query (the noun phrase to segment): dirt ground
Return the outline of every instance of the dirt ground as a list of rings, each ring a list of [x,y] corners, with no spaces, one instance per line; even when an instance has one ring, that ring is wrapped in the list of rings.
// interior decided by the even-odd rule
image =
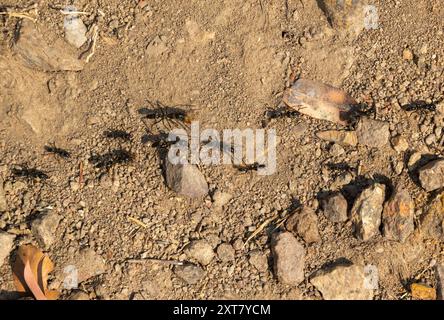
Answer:
[[[335,260],[346,259],[358,264],[377,265],[379,272],[379,289],[375,291],[375,299],[410,299],[409,284],[420,281],[436,288],[436,277],[430,261],[444,262],[443,239],[426,240],[420,229],[420,217],[433,196],[415,183],[407,169],[396,170],[414,152],[438,156],[443,154],[442,137],[432,111],[406,112],[400,107],[416,101],[437,102],[444,100],[444,7],[441,0],[416,1],[412,0],[371,1],[379,11],[379,28],[348,36],[333,28],[316,0],[183,1],[81,0],[70,3],[41,0],[36,2],[38,23],[63,39],[63,17],[59,10],[69,3],[90,14],[81,16],[87,27],[98,26],[99,33],[95,53],[80,72],[44,72],[28,68],[14,50],[12,44],[20,18],[0,15],[0,177],[4,180],[8,210],[0,215],[0,230],[17,235],[13,248],[25,243],[37,243],[30,226],[40,209],[50,206],[63,217],[56,231],[54,243],[45,251],[59,270],[84,248],[90,248],[105,261],[105,270],[81,283],[80,290],[93,299],[322,299],[321,293],[308,281],[311,274]],[[304,116],[273,121],[269,126],[278,130],[278,171],[272,176],[259,176],[255,172],[242,173],[230,166],[201,166],[211,193],[204,199],[191,200],[177,195],[166,186],[156,149],[140,142],[147,130],[137,111],[151,101],[159,101],[166,105],[193,105],[202,128],[260,128],[266,110],[277,106],[293,77],[317,80],[339,87],[359,101],[376,107],[376,118],[390,124],[391,136],[404,135],[410,145],[406,152],[398,153],[390,145],[374,149],[363,146],[338,148],[316,137],[316,131],[340,127]],[[350,203],[367,180],[377,180],[395,186],[403,182],[416,203],[415,231],[405,243],[389,241],[380,236],[366,243],[356,239],[350,222],[333,224],[322,213],[317,197],[324,192],[343,188]],[[315,208],[322,242],[306,245],[305,280],[297,287],[285,286],[273,274],[270,235],[282,226],[270,225],[243,248],[243,243],[256,228],[272,216],[287,217],[297,204]],[[195,239],[205,239],[216,249],[222,243],[230,243],[235,249],[234,261],[222,261],[217,256],[204,268],[204,277],[195,284],[185,284],[174,272],[173,266],[143,259],[150,258],[174,261],[188,261],[184,248]],[[106,170],[95,169],[88,160],[92,154],[101,154],[119,146],[134,153],[134,161]],[[51,177],[46,181],[30,181],[13,177],[11,167],[22,164],[42,170]],[[0,266],[0,291],[5,294],[14,291],[10,264]],[[103,132],[109,129],[121,129],[133,134],[130,143],[105,139]],[[71,159],[64,159],[44,153],[43,147],[52,143],[71,152]],[[341,176],[325,167],[328,162],[345,163],[360,169]],[[233,196],[222,210],[215,209],[212,196],[217,190]],[[2,0],[0,6],[22,11],[32,5],[32,1]],[[51,280],[51,287],[62,291],[62,298],[69,298],[74,291],[64,289],[56,271]],[[252,253],[268,259],[268,269],[259,271],[251,262]],[[410,60],[403,56],[407,47],[415,56]],[[436,143],[425,143],[430,134],[435,134]],[[78,186],[81,162],[84,184]]]

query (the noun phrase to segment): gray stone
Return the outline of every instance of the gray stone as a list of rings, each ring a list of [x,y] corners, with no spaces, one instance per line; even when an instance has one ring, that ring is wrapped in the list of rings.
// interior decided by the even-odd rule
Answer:
[[[231,244],[225,243],[223,243],[218,246],[217,251],[218,258],[223,262],[229,262],[234,260],[235,258],[235,251]]]
[[[267,255],[262,252],[259,250],[255,250],[249,253],[249,263],[254,267],[260,272],[266,272],[268,269],[268,260]]]
[[[187,265],[177,266],[174,269],[174,273],[186,283],[189,285],[193,285],[199,282],[205,275],[205,271],[199,266],[191,264],[185,264]]]
[[[365,276],[364,267],[353,265],[351,266],[337,266],[331,269],[318,271],[314,277],[310,281],[321,293],[325,300],[371,300],[373,297],[373,290],[366,288],[365,283]]]
[[[348,207],[347,201],[342,194],[338,192],[322,200],[321,203],[325,216],[331,221],[335,223],[343,222],[347,221],[348,217],[347,213]]]
[[[274,269],[276,276],[281,283],[292,286],[297,286],[304,280],[305,250],[304,248],[290,232],[283,232],[285,233],[274,234],[272,238],[272,250],[274,265]]]
[[[64,21],[64,25],[65,37],[66,41],[77,48],[80,48],[87,40],[86,33],[87,29],[83,22],[81,18],[79,18],[75,13],[70,15],[66,15]]]
[[[175,165],[170,163],[170,162],[167,158],[165,161],[165,171],[166,181],[169,188],[170,188],[178,194],[192,198],[199,198],[203,197],[207,195],[209,190],[208,185],[203,175],[195,165],[185,164],[184,165],[180,164]]]
[[[385,146],[388,144],[390,137],[390,127],[388,123],[363,117],[359,122],[358,126],[356,131],[359,143],[363,145],[376,148],[380,148]]]
[[[355,37],[359,35],[364,30],[366,18],[364,7],[368,4],[368,0],[339,1],[335,0],[319,0],[318,2],[326,15],[332,27],[340,33],[340,34]]]
[[[205,266],[209,264],[211,262],[215,255],[212,247],[207,241],[203,240],[196,240],[186,247],[185,252],[189,258],[191,258],[195,260],[201,264]]]
[[[50,247],[55,241],[55,235],[59,224],[62,217],[54,212],[50,211],[44,214],[36,219],[32,222],[31,227],[32,232],[39,243],[42,247],[46,249]]]
[[[287,230],[296,234],[302,237],[306,243],[313,243],[320,242],[321,239],[318,228],[318,218],[316,214],[310,207],[305,207],[299,210],[298,210],[287,220],[286,227]]]
[[[0,266],[2,266],[6,259],[10,254],[13,248],[14,241],[16,236],[5,232],[0,231]]]
[[[81,71],[85,63],[77,58],[78,54],[75,49],[62,40],[56,38],[51,41],[47,41],[47,37],[52,33],[52,37],[56,37],[52,32],[42,25],[23,19],[17,40],[13,48],[16,53],[26,62],[29,67],[45,71]]]
[[[385,204],[382,218],[383,226],[383,234],[388,239],[403,242],[407,239],[414,230],[414,221],[415,205],[413,199],[404,187],[398,187],[395,191],[390,200]]]
[[[366,241],[379,234],[379,229],[381,222],[381,217],[383,209],[383,205],[385,198],[385,185],[376,183],[363,191],[355,201],[351,213],[357,237],[362,240]]]
[[[439,159],[434,161],[433,161],[422,167],[419,171],[419,178],[422,186],[426,191],[430,192],[438,189],[444,187],[444,159]]]
[[[93,250],[89,248],[85,248],[76,253],[63,264],[59,266],[63,269],[58,269],[58,279],[65,279],[67,270],[76,270],[79,284],[93,277],[103,274],[106,270],[106,265],[104,259]]]
[[[425,238],[430,239],[442,240],[444,237],[444,193],[440,193],[432,202],[425,213],[421,218],[421,232]]]

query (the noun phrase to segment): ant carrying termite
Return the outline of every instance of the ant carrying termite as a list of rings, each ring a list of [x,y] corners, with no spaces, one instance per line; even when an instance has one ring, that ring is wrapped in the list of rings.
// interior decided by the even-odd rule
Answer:
[[[290,119],[299,117],[301,115],[298,111],[290,109],[287,107],[277,107],[279,108],[275,109],[268,108],[265,114],[266,119],[262,121],[262,128],[266,128],[271,120],[275,119],[284,118],[290,118]]]
[[[169,107],[165,106],[158,101],[154,103],[149,102],[152,108],[151,109],[145,108],[139,109],[139,114],[143,115],[143,119],[157,120],[154,124],[155,126],[160,122],[171,123],[182,127],[187,129],[187,125],[191,124],[192,118],[190,112],[182,109],[178,107]]]
[[[169,135],[165,132],[163,131],[159,131],[161,132],[157,134],[153,134],[151,133],[147,134],[142,137],[142,142],[143,144],[150,143],[153,148],[167,149],[171,146],[179,142],[180,141],[180,137],[176,136],[176,140],[171,140],[169,139]]]

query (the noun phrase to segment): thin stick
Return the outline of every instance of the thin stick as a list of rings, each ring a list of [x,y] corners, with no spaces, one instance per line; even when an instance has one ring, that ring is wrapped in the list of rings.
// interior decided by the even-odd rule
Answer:
[[[98,27],[97,24],[94,28],[94,32],[92,38],[92,44],[91,51],[86,58],[86,62],[87,64],[94,55],[95,53],[96,44],[98,36]]]
[[[147,225],[141,221],[137,219],[132,217],[128,217],[128,221],[129,220],[146,229],[147,227],[148,229],[148,225]]]
[[[184,262],[172,260],[157,259],[151,258],[147,258],[149,259],[138,259],[140,260],[135,259],[127,260],[128,263],[136,263],[151,262],[169,265],[176,265],[181,266],[185,264]]]
[[[80,188],[82,188],[84,180],[83,173],[83,162],[81,161],[79,165],[79,184]]]
[[[21,18],[29,19],[35,23],[38,20],[34,18],[25,13],[15,12],[0,12],[0,15],[8,15],[12,17]]]
[[[403,294],[399,299],[400,300],[401,300],[408,296],[409,293],[407,292]]]
[[[64,15],[89,15],[91,14],[87,12],[77,11],[68,11],[60,10],[60,12]]]
[[[267,219],[251,234],[245,242],[243,246],[245,248],[246,245],[254,238],[260,233],[272,222],[277,219],[277,215]]]
[[[284,218],[283,218],[278,221],[275,228],[274,227],[273,232],[277,230],[287,221],[288,217]]]

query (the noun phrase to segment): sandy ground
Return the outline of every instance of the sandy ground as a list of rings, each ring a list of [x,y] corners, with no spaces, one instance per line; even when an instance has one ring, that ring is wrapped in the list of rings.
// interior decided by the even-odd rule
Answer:
[[[16,235],[13,249],[24,243],[37,243],[30,226],[42,209],[51,206],[62,218],[56,230],[53,244],[45,250],[59,270],[51,277],[51,287],[62,290],[62,299],[77,291],[62,289],[63,267],[88,247],[105,262],[104,268],[81,283],[80,290],[92,299],[319,299],[323,296],[309,281],[310,274],[338,259],[378,266],[380,287],[375,292],[375,299],[410,299],[410,283],[420,281],[435,287],[437,280],[430,261],[442,262],[443,239],[425,239],[420,228],[420,218],[434,196],[417,185],[403,165],[414,152],[436,156],[442,155],[442,127],[433,111],[406,112],[400,107],[416,101],[436,103],[444,99],[444,8],[440,0],[372,1],[379,13],[379,27],[352,35],[332,27],[317,0],[181,1],[80,1],[74,3],[79,10],[90,13],[81,17],[89,30],[96,26],[99,31],[95,53],[80,72],[42,72],[27,67],[12,48],[19,18],[0,16],[0,89],[0,176],[4,181],[8,210],[0,215],[0,230]],[[147,129],[138,112],[149,101],[159,101],[168,106],[192,105],[202,128],[260,128],[266,109],[278,106],[285,88],[297,77],[317,80],[342,88],[359,101],[374,106],[376,119],[389,123],[391,136],[403,135],[408,140],[408,151],[397,153],[390,145],[380,148],[335,146],[316,137],[316,131],[340,127],[301,115],[291,119],[279,119],[269,123],[279,136],[277,173],[261,177],[254,172],[242,173],[230,166],[201,166],[211,193],[204,199],[191,200],[177,195],[166,186],[156,149],[140,142]],[[415,232],[403,243],[389,241],[379,236],[366,243],[355,238],[350,222],[333,224],[324,216],[319,204],[319,195],[332,190],[343,190],[350,204],[368,180],[375,180],[394,186],[403,183],[415,202]],[[316,209],[321,242],[309,244],[298,238],[306,249],[305,279],[299,286],[288,286],[279,282],[273,273],[270,234],[283,226],[271,224],[243,248],[243,243],[258,226],[271,217],[286,218],[298,204]],[[226,261],[219,255],[203,268],[204,276],[195,284],[185,284],[174,272],[174,266],[142,259],[153,258],[174,261],[190,261],[184,248],[195,239],[205,239],[216,250],[221,243],[233,245],[234,257]],[[63,16],[59,11],[66,3],[38,1],[38,23],[63,39]],[[95,169],[89,161],[92,154],[100,154],[119,147],[130,150],[135,157],[131,163],[113,166],[110,170]],[[31,181],[13,177],[11,167],[22,164],[42,170],[51,177],[46,181]],[[14,289],[9,263],[0,266],[0,290],[5,297]],[[111,128],[131,132],[131,141],[109,140],[102,134]],[[71,159],[46,154],[42,147],[52,143],[71,152]],[[220,209],[215,208],[212,195],[217,191],[230,194],[232,199]],[[328,169],[325,164],[344,162],[360,170],[343,173]],[[0,6],[26,10],[32,2],[2,0]],[[259,271],[251,256],[265,262],[266,268]],[[406,47],[414,55],[411,60],[406,58]],[[78,186],[81,165],[83,185]],[[425,141],[431,135],[435,135],[435,142]]]

